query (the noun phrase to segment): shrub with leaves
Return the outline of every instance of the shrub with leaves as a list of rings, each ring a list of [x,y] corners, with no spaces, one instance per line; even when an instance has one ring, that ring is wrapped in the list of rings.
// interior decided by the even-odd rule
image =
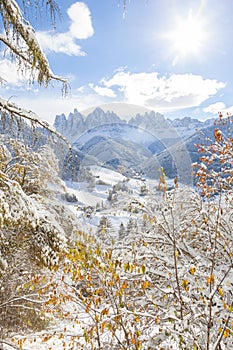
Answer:
[[[233,138],[232,134],[233,130],[232,126],[233,120],[233,116],[228,115],[225,119],[221,113],[218,120],[215,123],[213,139],[207,138],[204,144],[198,144],[197,146],[200,157],[201,165],[193,164],[194,168],[197,168],[196,174],[197,180],[198,178],[197,186],[201,189],[202,193],[205,197],[209,197],[217,193],[228,192],[233,188]]]
[[[149,200],[144,208],[143,219],[138,221],[138,234],[133,227],[120,242],[115,241],[110,245],[100,243],[89,234],[78,232],[76,240],[67,253],[65,265],[59,270],[60,282],[56,275],[50,285],[52,289],[51,297],[45,304],[45,311],[53,316],[55,322],[58,316],[63,327],[55,336],[50,330],[44,336],[49,346],[61,341],[65,349],[75,348],[80,349],[186,349],[225,350],[233,347],[233,315],[232,292],[233,268],[233,243],[232,228],[233,208],[231,186],[231,176],[228,171],[222,175],[220,170],[219,176],[213,178],[220,185],[214,197],[209,181],[211,176],[198,182],[202,193],[187,187],[179,188],[176,178],[173,191],[165,190],[161,199],[155,203]],[[218,148],[220,160],[224,149],[224,159],[231,159],[230,137],[216,137],[217,130],[212,145],[207,145],[208,158],[212,160],[211,149],[215,153]],[[221,163],[228,169],[228,165],[225,161]],[[200,175],[201,164],[198,170],[198,179]]]
[[[133,230],[119,246],[102,248],[93,237],[79,232],[75,244],[68,252],[60,283],[52,282],[53,290],[50,301],[45,304],[46,311],[63,318],[67,331],[62,330],[57,337],[62,337],[68,349],[70,344],[80,349],[161,349],[165,348],[184,349],[221,349],[229,349],[232,345],[232,309],[232,288],[233,266],[232,261],[233,241],[230,235],[229,218],[232,214],[232,207],[225,207],[224,211],[214,203],[203,202],[203,198],[193,190],[185,188],[166,193],[155,216],[148,208],[147,218],[151,223],[151,229],[136,235]]]

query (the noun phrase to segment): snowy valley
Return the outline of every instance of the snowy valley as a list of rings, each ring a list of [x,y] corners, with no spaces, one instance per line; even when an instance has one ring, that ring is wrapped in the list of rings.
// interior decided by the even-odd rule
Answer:
[[[1,125],[1,209],[0,213],[1,235],[1,308],[4,322],[0,323],[2,331],[1,343],[4,350],[17,349],[60,349],[145,349],[204,349],[208,341],[212,349],[230,349],[232,345],[232,226],[233,205],[232,198],[232,140],[224,130],[231,131],[231,120],[226,120],[225,125],[205,126],[201,131],[208,136],[213,131],[212,139],[195,146],[198,136],[190,126],[198,121],[174,121],[178,126],[167,129],[167,122],[162,115],[151,113],[150,118],[156,132],[145,125],[148,117],[136,116],[132,125],[121,121],[110,113],[97,109],[83,123],[94,118],[93,125],[78,136],[80,115],[56,118],[56,129],[69,137],[68,130],[72,130],[73,146],[71,150],[55,136],[47,138],[48,134],[40,129],[31,133],[30,127],[25,125],[20,139],[15,138],[18,124]],[[191,165],[193,157],[198,160],[193,169]],[[152,176],[145,168],[149,162]],[[99,117],[100,125],[95,125]],[[143,128],[134,126],[144,124]]]

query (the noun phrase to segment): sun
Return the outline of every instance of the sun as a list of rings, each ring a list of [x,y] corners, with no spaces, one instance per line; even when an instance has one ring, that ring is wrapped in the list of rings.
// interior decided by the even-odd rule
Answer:
[[[188,19],[178,24],[178,28],[174,31],[173,37],[174,41],[173,45],[175,50],[184,55],[188,54],[189,53],[193,53],[198,52],[201,48],[203,41],[203,36],[204,34],[202,29],[200,25],[195,19],[191,18]]]
[[[186,58],[187,56],[196,55],[194,56],[200,55],[203,50],[206,43],[206,37],[207,39],[205,27],[203,21],[199,16],[194,17],[191,11],[186,19],[182,18],[177,18],[175,24],[174,28],[169,32],[168,36],[170,43],[170,48],[172,52],[175,56],[174,63],[175,64],[177,60]]]

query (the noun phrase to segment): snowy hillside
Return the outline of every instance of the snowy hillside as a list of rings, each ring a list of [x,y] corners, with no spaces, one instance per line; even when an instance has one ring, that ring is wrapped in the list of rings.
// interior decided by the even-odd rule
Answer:
[[[68,193],[75,196],[77,199],[77,203],[68,205],[71,210],[80,218],[85,225],[93,226],[92,228],[98,229],[97,228],[100,218],[105,215],[111,220],[114,233],[114,236],[118,231],[122,221],[125,225],[129,219],[133,217],[137,218],[138,217],[129,211],[130,202],[134,203],[135,210],[140,204],[145,204],[146,198],[144,194],[142,194],[142,187],[147,189],[146,195],[155,194],[158,186],[158,181],[145,179],[139,175],[135,174],[133,178],[128,178],[117,172],[103,167],[95,166],[91,166],[90,170],[95,180],[95,186],[90,190],[87,182],[67,182],[66,184]]]
[[[3,139],[0,147],[1,163],[0,200],[1,247],[0,266],[1,270],[0,307],[3,317],[1,321],[3,349],[68,350],[76,348],[81,350],[102,349],[110,350],[124,348],[128,350],[139,349],[180,349],[180,343],[188,348],[197,344],[204,349],[208,335],[212,345],[220,343],[223,350],[231,349],[232,339],[225,322],[232,322],[232,217],[232,136],[223,135],[224,128],[206,128],[206,137],[211,136],[211,131],[216,142],[198,145],[202,157],[201,164],[196,163],[196,180],[199,191],[192,186],[184,186],[177,178],[168,180],[169,167],[174,167],[187,184],[189,175],[187,165],[192,148],[186,149],[198,136],[194,135],[185,143],[181,141],[154,155],[150,150],[155,141],[142,132],[136,144],[133,139],[140,132],[139,128],[124,126],[120,133],[118,124],[111,124],[111,129],[104,125],[100,129],[105,131],[106,139],[94,128],[95,134],[83,133],[83,145],[74,144],[73,150],[68,155],[71,175],[77,170],[77,179],[64,182],[58,177],[58,161],[49,145],[39,147],[36,151],[19,140]],[[153,172],[157,172],[158,181],[148,177],[145,171],[146,165]],[[84,160],[88,158],[98,159],[97,163],[87,165]],[[136,163],[123,168],[121,159]],[[206,323],[211,318],[211,326],[207,330]],[[136,160],[145,167],[139,170]],[[114,155],[113,163],[105,163]],[[232,130],[226,122],[227,132]],[[118,140],[117,136],[122,132],[122,138]],[[164,169],[158,166],[164,163]]]

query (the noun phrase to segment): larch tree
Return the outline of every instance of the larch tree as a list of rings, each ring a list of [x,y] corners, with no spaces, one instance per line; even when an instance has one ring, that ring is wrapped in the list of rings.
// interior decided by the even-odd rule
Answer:
[[[15,61],[20,71],[30,73],[30,81],[32,82],[37,81],[41,85],[47,87],[51,80],[57,80],[63,83],[65,88],[67,83],[66,79],[57,76],[53,74],[50,68],[49,63],[38,42],[36,36],[35,31],[23,14],[27,7],[33,6],[36,8],[45,6],[49,9],[52,19],[55,19],[58,8],[55,1],[51,0],[44,2],[43,0],[39,0],[22,1],[23,10],[21,9],[17,1],[13,0],[1,0],[0,5],[1,27],[3,31],[0,35],[0,40],[2,44],[4,55]],[[14,114],[27,119],[32,120],[35,116],[27,113],[20,108],[0,98],[0,109],[10,114]],[[3,83],[4,79],[0,77],[1,82]]]
[[[0,97],[0,348],[5,342],[9,332],[19,332],[25,329],[40,329],[45,323],[39,314],[41,303],[33,285],[29,292],[23,287],[36,273],[41,272],[45,266],[52,267],[57,264],[66,246],[68,235],[73,229],[74,218],[56,198],[57,194],[64,191],[63,183],[58,176],[58,161],[52,149],[46,142],[51,136],[62,143],[68,144],[56,131],[34,113],[23,109],[11,102]],[[37,10],[46,8],[54,22],[58,8],[55,1],[32,0],[26,1],[0,0],[0,23],[1,32],[0,37],[2,56],[15,62],[20,72],[29,75],[29,83],[37,83],[45,87],[53,80],[60,81],[66,93],[67,80],[52,73],[47,59],[38,43],[35,32],[25,15],[28,9],[33,7]],[[1,76],[0,84],[8,84]],[[8,342],[11,347],[16,348],[13,344]],[[66,220],[62,219],[63,214]]]
[[[31,10],[39,12],[43,8],[50,13],[51,19],[55,27],[56,14],[59,14],[59,8],[54,0],[50,0],[46,1],[42,0],[17,1],[13,0],[0,0],[0,26],[1,30],[0,37],[0,42],[1,56],[15,63],[19,72],[28,78],[28,84],[32,84],[36,83],[42,86],[47,87],[51,81],[59,81],[62,85],[62,93],[66,95],[68,84],[67,78],[56,76],[51,69],[49,63],[38,42],[35,31],[26,16]],[[65,141],[63,137],[52,127],[46,122],[41,120],[34,112],[26,110],[8,100],[4,99],[0,97],[0,130],[7,126],[14,129],[15,134],[20,133],[22,129],[22,122],[25,121],[30,125],[33,131],[39,127],[46,131],[46,133],[54,136],[61,140]],[[7,84],[7,81],[0,76],[0,84]]]

